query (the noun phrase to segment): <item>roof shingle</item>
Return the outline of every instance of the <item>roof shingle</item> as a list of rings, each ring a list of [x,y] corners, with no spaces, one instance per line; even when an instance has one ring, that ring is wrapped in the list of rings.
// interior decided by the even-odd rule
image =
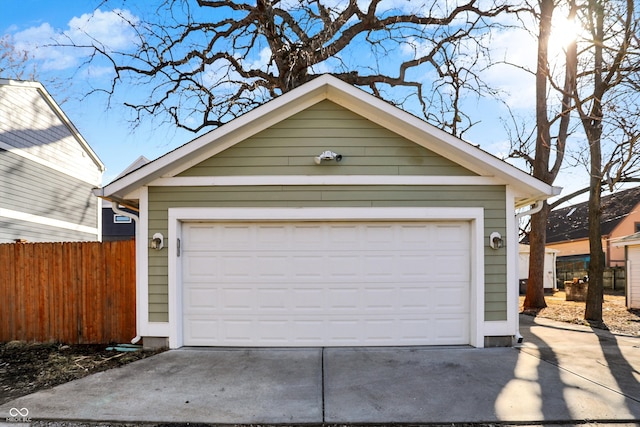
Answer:
[[[552,243],[588,238],[588,202],[584,202],[564,208],[551,211],[549,215],[546,233],[546,239],[547,243]],[[625,190],[619,191],[610,195],[602,197],[601,202],[602,209],[601,228],[602,236],[611,234],[618,224],[628,216],[640,202],[640,186]]]

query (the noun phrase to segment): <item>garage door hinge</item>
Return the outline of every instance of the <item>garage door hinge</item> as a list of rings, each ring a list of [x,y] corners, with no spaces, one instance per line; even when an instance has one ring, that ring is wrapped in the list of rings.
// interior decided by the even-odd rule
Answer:
[[[181,245],[181,243],[180,238],[177,238],[177,244],[176,248],[177,252],[177,257],[180,257]]]

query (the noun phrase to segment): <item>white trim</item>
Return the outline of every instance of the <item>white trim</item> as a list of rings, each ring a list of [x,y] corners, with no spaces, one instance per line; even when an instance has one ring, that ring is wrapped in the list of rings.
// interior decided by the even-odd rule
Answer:
[[[169,335],[169,348],[178,348],[183,346],[183,323],[182,306],[183,302],[182,297],[182,263],[177,251],[177,244],[168,244],[168,271]],[[172,211],[176,210],[169,208],[168,233],[169,242],[176,242],[179,238],[182,242],[182,233],[181,220],[177,218],[172,217]],[[202,219],[209,219],[204,217]]]
[[[630,246],[640,245],[640,237],[636,238],[630,238],[632,236],[627,236],[627,237],[620,238],[622,239],[616,241],[612,241],[612,245],[615,247],[619,247]],[[627,240],[621,240],[623,239],[629,239]]]
[[[141,335],[143,338],[144,336],[151,337],[168,337],[170,333],[170,326],[168,322],[148,322],[145,329],[146,333]]]
[[[148,250],[148,187],[141,187],[138,192],[139,196],[139,219],[136,225],[136,238],[137,248],[136,252],[137,264],[137,304],[137,314],[139,325],[138,335],[143,337],[146,336],[154,336],[150,328],[148,303],[149,299],[149,283],[148,279],[149,275]]]
[[[0,142],[0,148],[19,156],[66,175],[91,185],[96,186],[101,184],[101,173],[95,170],[96,178],[88,181],[87,177],[80,174],[73,168],[67,168],[53,163],[47,160],[30,153],[23,149],[15,147],[1,141]]]
[[[76,224],[69,222],[55,219],[12,210],[3,208],[0,208],[0,217],[8,218],[33,223],[80,232],[98,236],[99,232],[98,227],[92,227]]]
[[[150,186],[172,187],[189,186],[239,186],[302,185],[504,185],[504,182],[499,182],[495,177],[481,176],[406,176],[394,175],[390,176],[374,175],[341,175],[327,176],[323,175],[313,176],[283,175],[285,176],[211,176],[160,178],[150,182]]]
[[[286,221],[290,220],[311,221],[319,220],[323,221],[386,220],[476,220],[484,217],[484,209],[477,207],[454,208],[448,207],[382,207],[378,208],[370,207],[289,208],[224,208],[194,207],[192,208],[169,208],[169,223],[175,220],[182,221],[251,221],[255,220],[264,221]]]
[[[497,335],[510,335],[515,336],[518,334],[519,322],[518,314],[519,308],[519,254],[518,224],[516,223],[515,200],[515,196],[512,187],[507,185],[505,194],[506,232],[506,278],[507,294],[506,298],[507,310],[507,324],[502,333]]]
[[[483,348],[485,331],[483,319],[484,313],[484,209],[476,207],[466,208],[413,208],[390,207],[388,208],[168,208],[168,228],[169,242],[175,242],[177,238],[181,238],[182,223],[192,221],[311,221],[316,220],[329,221],[388,220],[427,221],[449,220],[471,221],[471,270],[470,321],[470,345]],[[169,348],[180,348],[183,344],[182,315],[181,259],[177,257],[176,244],[169,244],[168,274],[169,320]]]
[[[98,241],[102,242],[103,240],[103,215],[102,202],[103,200],[98,198],[96,201],[97,211],[97,229]]]
[[[505,321],[485,321],[483,328],[485,336],[513,336],[513,326],[511,321],[507,320]]]

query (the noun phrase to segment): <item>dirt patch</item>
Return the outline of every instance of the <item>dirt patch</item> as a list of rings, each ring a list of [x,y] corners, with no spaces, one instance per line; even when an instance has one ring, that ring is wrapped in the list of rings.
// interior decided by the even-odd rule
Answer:
[[[107,345],[73,345],[30,343],[15,341],[0,344],[0,405],[21,396],[45,389],[86,376],[90,374],[121,366],[157,353],[160,351],[148,351],[120,352],[112,350],[106,350]]]
[[[562,291],[558,291],[545,296],[545,300],[548,306],[534,315],[558,321],[589,326],[596,328],[609,330],[614,333],[635,336],[640,336],[640,310],[630,310],[625,307],[625,294],[618,292],[606,292],[604,296],[603,311],[603,322],[590,322],[584,319],[585,306],[585,302],[566,301],[566,293]],[[522,311],[524,297],[520,296],[520,307]]]

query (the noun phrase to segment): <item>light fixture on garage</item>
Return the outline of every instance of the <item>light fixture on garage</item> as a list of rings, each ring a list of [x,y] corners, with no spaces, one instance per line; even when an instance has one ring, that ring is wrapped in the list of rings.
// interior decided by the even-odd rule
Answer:
[[[323,152],[318,156],[314,157],[314,160],[316,164],[321,164],[322,161],[327,161],[334,160],[339,163],[342,159],[342,155],[336,153],[329,150]]]
[[[504,242],[502,236],[497,232],[491,232],[489,240],[489,244],[492,249],[496,250],[503,247],[504,246]]]
[[[164,239],[163,235],[160,233],[155,233],[152,238],[150,242],[150,247],[151,249],[160,250],[164,247],[163,243]]]

